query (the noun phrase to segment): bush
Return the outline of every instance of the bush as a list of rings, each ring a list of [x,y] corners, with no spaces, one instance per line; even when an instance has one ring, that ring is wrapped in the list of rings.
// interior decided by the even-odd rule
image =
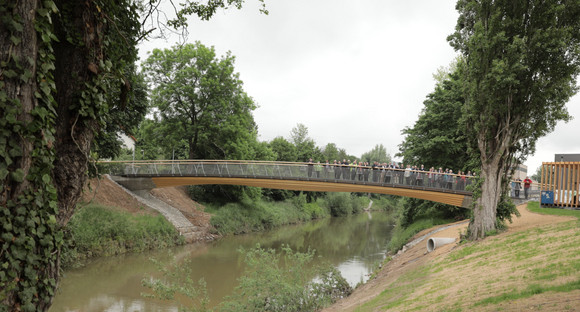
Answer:
[[[221,310],[228,311],[317,311],[339,299],[349,295],[353,290],[337,269],[330,265],[314,266],[311,263],[314,258],[314,251],[309,251],[305,253],[294,252],[287,246],[283,246],[279,253],[272,249],[262,249],[259,245],[255,248],[247,251],[242,250],[247,266],[245,273],[239,280],[240,284],[236,289],[234,295],[227,297],[221,306]]]
[[[352,213],[352,209],[350,193],[328,193],[325,200],[326,204],[329,209],[331,216],[346,216]]]
[[[314,251],[310,250],[306,253],[294,252],[287,246],[282,246],[280,253],[273,249],[263,249],[258,245],[252,249],[239,251],[244,255],[246,266],[244,274],[238,279],[239,283],[235,290],[233,295],[227,297],[215,310],[224,311],[317,311],[352,293],[352,288],[336,268],[328,264],[320,265],[313,265]],[[142,280],[143,285],[153,292],[142,294],[147,297],[173,301],[179,307],[179,311],[213,311],[208,307],[209,299],[207,287],[203,279],[196,283],[191,278],[191,266],[187,259],[184,263],[179,263],[174,259],[171,264],[167,266],[154,260],[157,267],[163,274],[162,279],[150,276]]]
[[[372,197],[373,203],[371,210],[381,210],[390,213],[396,212],[402,204],[402,197],[391,195],[377,195]]]
[[[346,193],[328,193],[324,201],[323,205],[327,207],[329,211],[332,216],[346,216],[352,214],[358,213],[364,210],[368,205],[370,201],[367,196],[357,196],[353,193]]]

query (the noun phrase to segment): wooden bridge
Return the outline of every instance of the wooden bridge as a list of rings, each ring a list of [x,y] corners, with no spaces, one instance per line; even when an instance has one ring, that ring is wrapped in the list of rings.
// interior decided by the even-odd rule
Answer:
[[[428,200],[461,207],[470,208],[472,200],[472,192],[465,189],[471,182],[469,177],[450,174],[389,168],[287,162],[219,160],[182,160],[176,161],[159,160],[155,161],[121,161],[99,162],[102,171],[108,172],[114,180],[131,190],[140,190],[175,186],[212,184],[225,185],[239,185],[300,191],[339,192],[365,192],[394,195]]]

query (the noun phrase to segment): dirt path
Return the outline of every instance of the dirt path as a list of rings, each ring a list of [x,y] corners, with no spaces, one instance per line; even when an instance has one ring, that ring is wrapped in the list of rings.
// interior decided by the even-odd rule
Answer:
[[[403,253],[395,257],[379,272],[377,277],[356,289],[352,295],[339,301],[323,311],[350,311],[372,299],[386,289],[391,284],[404,274],[445,256],[453,249],[457,248],[457,242],[459,241],[460,233],[464,233],[468,225],[467,222],[456,226],[448,228],[433,234],[433,237],[449,237],[456,238],[456,243],[454,243],[437,248],[432,253],[427,253],[426,245],[427,239],[410,248]],[[568,221],[575,218],[566,217],[543,215],[538,214],[528,211],[525,204],[516,207],[522,216],[513,218],[513,223],[509,224],[507,233],[511,233],[519,231],[523,231],[534,227]],[[436,227],[417,234],[415,238],[426,234],[441,227]],[[432,236],[428,235],[427,238]]]

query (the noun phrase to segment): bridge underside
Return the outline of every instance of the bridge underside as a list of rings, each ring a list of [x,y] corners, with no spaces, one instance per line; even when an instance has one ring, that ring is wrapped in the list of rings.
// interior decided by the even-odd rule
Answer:
[[[431,191],[421,187],[403,187],[405,186],[392,187],[368,184],[357,184],[330,182],[301,180],[285,180],[271,179],[249,178],[214,177],[151,177],[151,180],[156,188],[190,185],[206,185],[210,184],[225,185],[239,185],[300,191],[341,192],[366,192],[401,196],[422,199],[451,205],[461,207],[469,208],[472,201],[472,196],[463,194],[451,192]]]

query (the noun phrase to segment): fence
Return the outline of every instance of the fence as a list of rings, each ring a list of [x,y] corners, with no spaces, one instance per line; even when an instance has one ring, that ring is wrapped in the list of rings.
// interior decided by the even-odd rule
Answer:
[[[387,186],[461,193],[470,195],[472,191],[468,189],[473,177],[462,175],[439,173],[435,172],[364,166],[285,162],[251,161],[196,160],[162,161],[119,161],[99,162],[100,170],[110,174],[131,177],[165,177],[170,176],[197,177],[253,178],[329,182]]]
[[[551,206],[567,208],[579,208],[580,204],[578,196],[580,183],[580,162],[542,162],[541,187],[541,206]]]

